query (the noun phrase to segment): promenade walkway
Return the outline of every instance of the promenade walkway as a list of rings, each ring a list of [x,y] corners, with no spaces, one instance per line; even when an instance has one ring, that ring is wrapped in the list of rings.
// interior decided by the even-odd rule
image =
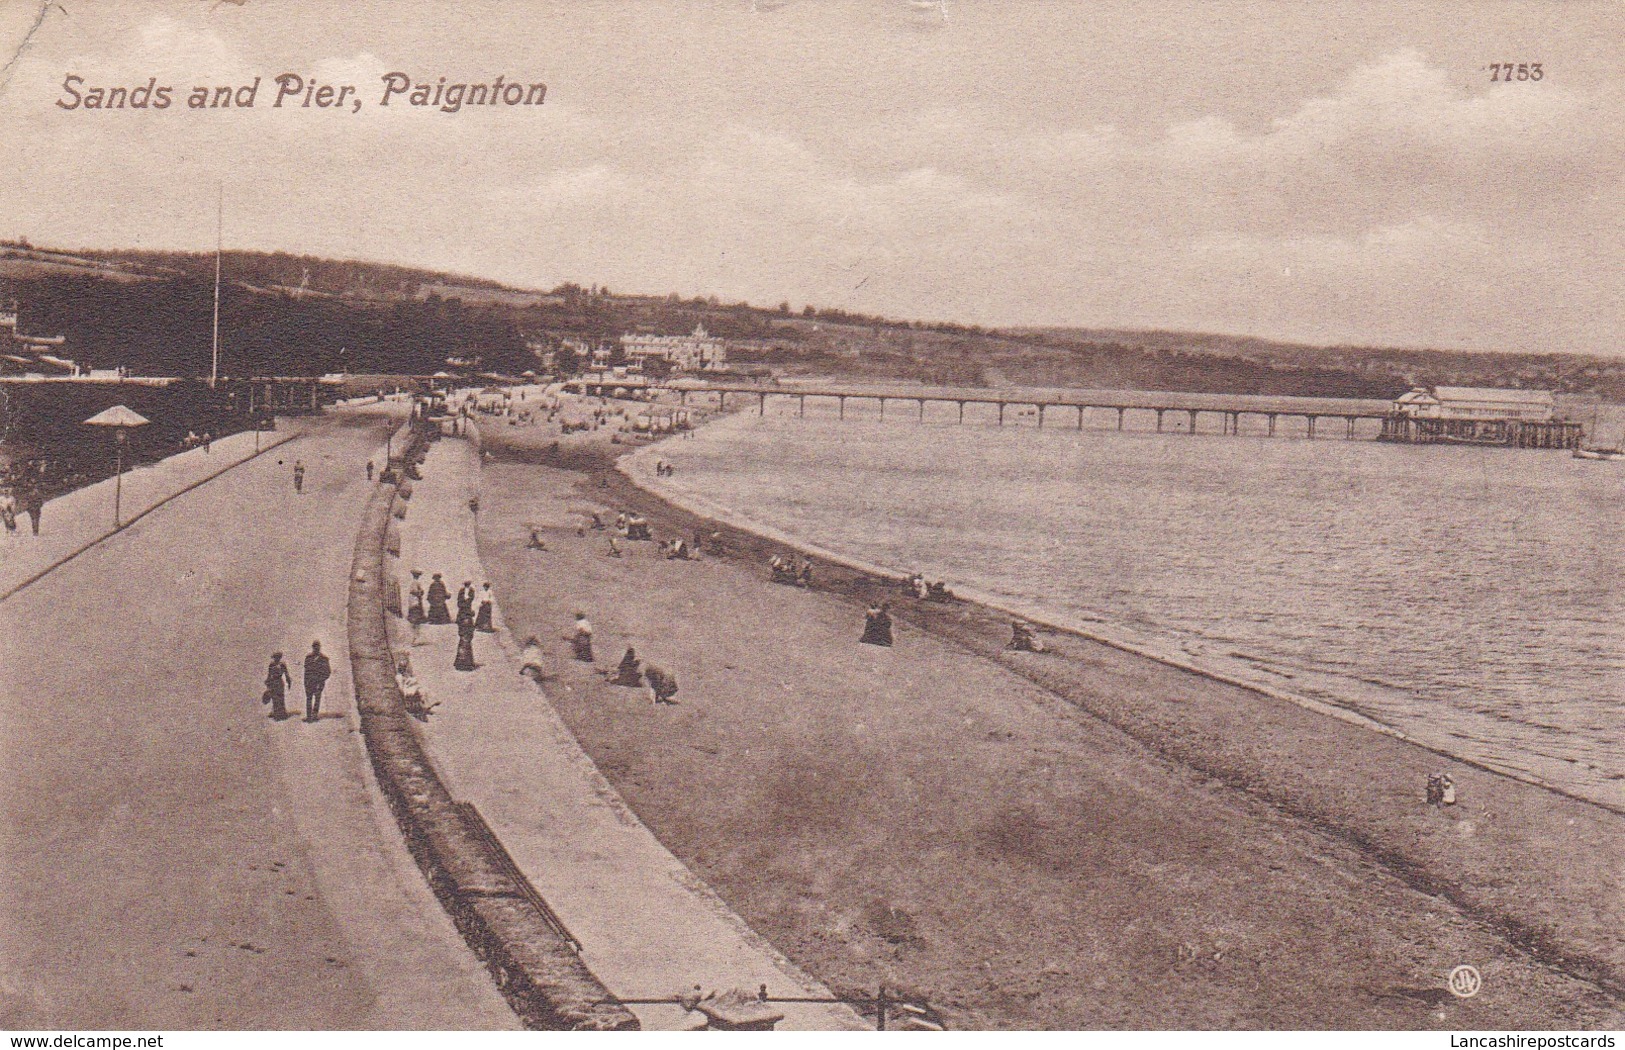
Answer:
[[[396,653],[408,653],[433,710],[421,731],[426,748],[452,795],[477,806],[517,864],[583,946],[583,961],[612,992],[624,998],[666,997],[697,983],[709,991],[767,986],[772,995],[816,997],[830,994],[755,935],[635,817],[586,756],[543,692],[519,673],[519,660],[497,609],[498,634],[476,636],[476,672],[455,672],[456,628],[425,625],[415,647],[404,621],[394,621]],[[442,573],[450,591],[469,579],[478,589],[484,581],[468,499],[478,492],[479,455],[467,441],[447,439],[433,445],[401,529],[403,587],[412,568]],[[866,1027],[856,1013],[840,1005],[786,1004],[783,1029],[857,1029]],[[690,1027],[699,1018],[672,1005],[632,1006],[646,1030]],[[567,678],[551,678],[546,688],[571,689]]]
[[[0,602],[0,741],[0,1027],[15,1029],[387,1029],[518,1028],[517,1020],[430,893],[374,787],[356,728],[345,641],[349,566],[368,485],[364,462],[379,461],[390,419],[378,408],[300,422],[297,439],[185,493]],[[299,661],[314,638],[323,641],[334,667],[319,723],[270,721],[259,699],[267,656],[280,648],[295,671],[290,707],[302,706]],[[38,559],[85,545],[111,524],[111,506],[93,489],[47,505]],[[243,450],[228,440],[125,479],[136,508],[183,487]],[[304,495],[294,494],[289,473],[296,455],[308,468]]]
[[[112,534],[116,480],[109,478],[50,500],[43,508],[40,535],[33,536],[27,516],[19,515],[16,533],[0,533],[0,599],[85,546]],[[120,520],[126,525],[185,490],[254,457],[257,448],[267,453],[300,435],[309,424],[307,420],[283,420],[279,431],[243,432],[214,441],[207,450],[201,447],[129,469],[123,475]]]

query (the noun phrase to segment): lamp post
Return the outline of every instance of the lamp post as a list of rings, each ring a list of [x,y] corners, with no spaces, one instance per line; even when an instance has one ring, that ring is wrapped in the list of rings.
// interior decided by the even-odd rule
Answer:
[[[115,428],[115,441],[117,452],[115,483],[114,529],[121,528],[121,501],[123,454],[129,428],[148,424],[149,420],[120,403],[84,421],[88,425]]]

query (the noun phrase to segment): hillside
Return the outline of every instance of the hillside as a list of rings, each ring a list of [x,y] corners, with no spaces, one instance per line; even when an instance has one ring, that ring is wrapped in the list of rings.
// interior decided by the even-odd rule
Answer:
[[[1390,398],[1415,384],[1523,386],[1625,401],[1625,360],[1589,356],[1312,346],[1209,333],[1053,328],[986,330],[974,326],[900,321],[817,308],[764,307],[700,298],[613,295],[608,289],[565,284],[548,291],[510,288],[493,281],[387,264],[235,250],[224,254],[221,312],[222,371],[228,374],[317,374],[340,370],[419,374],[441,370],[449,357],[477,361],[482,369],[514,373],[539,366],[531,347],[557,348],[562,340],[612,341],[625,331],[686,332],[700,325],[730,341],[730,359],[741,367],[781,374],[916,380],[935,384],[1102,387],[1317,396]],[[0,296],[19,300],[24,331],[67,334],[70,357],[100,367],[119,365],[148,374],[197,375],[208,372],[213,304],[213,254],[122,251],[65,252],[0,243]]]

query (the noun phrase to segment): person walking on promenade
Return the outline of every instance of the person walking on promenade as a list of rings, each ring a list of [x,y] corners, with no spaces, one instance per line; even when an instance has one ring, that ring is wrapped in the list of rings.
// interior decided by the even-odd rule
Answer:
[[[475,670],[476,666],[473,651],[473,643],[475,634],[474,615],[471,611],[460,611],[457,620],[458,646],[454,662],[454,669],[467,672]]]
[[[261,701],[271,706],[270,718],[281,722],[290,716],[286,708],[286,690],[291,687],[292,678],[281,651],[272,652],[264,680],[265,690]]]
[[[304,658],[304,685],[306,697],[306,722],[313,723],[319,719],[321,702],[326,684],[332,673],[331,664],[327,656],[322,652],[320,641],[313,641],[310,653]]]
[[[293,469],[293,481],[296,494],[302,494],[303,485],[305,476],[305,468],[301,460],[296,459]]]
[[[594,659],[592,643],[593,635],[593,628],[585,613],[579,611],[574,614],[575,620],[573,632],[568,638],[572,646],[574,656],[578,661],[591,663]]]
[[[888,647],[893,645],[892,623],[889,613],[889,606],[883,602],[878,605],[869,605],[865,615],[865,629],[860,639],[862,643]]]
[[[431,624],[444,625],[452,622],[448,606],[450,595],[440,573],[434,573],[427,594],[429,604],[427,622]]]
[[[32,534],[37,537],[40,533],[40,523],[43,501],[37,488],[30,484],[19,489],[15,498],[16,507],[29,517]]]
[[[372,482],[374,479],[375,467],[373,462],[369,459],[366,464],[366,477],[368,482]]]
[[[410,600],[406,615],[407,620],[415,627],[423,623],[427,618],[425,607],[425,590],[421,582],[422,570],[411,569],[412,583],[408,593]]]
[[[474,614],[475,598],[475,592],[471,581],[465,580],[457,594],[457,620],[461,620],[466,616],[472,618]]]
[[[474,624],[475,630],[484,633],[496,633],[493,621],[493,597],[491,585],[486,581],[482,586]]]

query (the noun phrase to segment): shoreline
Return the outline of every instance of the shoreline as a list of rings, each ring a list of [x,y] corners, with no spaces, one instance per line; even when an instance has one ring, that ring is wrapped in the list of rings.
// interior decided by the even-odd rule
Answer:
[[[1211,660],[1164,645],[1125,637],[1121,627],[1106,620],[1075,619],[1014,597],[956,584],[953,591],[956,599],[1013,618],[1024,620],[1046,631],[1065,634],[1273,699],[1421,748],[1445,760],[1535,787],[1583,804],[1593,805],[1625,817],[1625,806],[1589,796],[1526,771],[1508,767],[1422,739],[1360,710],[1353,699],[1324,700],[1228,670]],[[825,563],[838,565],[892,585],[901,585],[910,577],[907,572],[837,551],[806,537],[790,533],[684,488],[657,480],[645,460],[660,442],[652,442],[619,454],[613,469],[650,497],[699,518],[725,525]]]
[[[1432,811],[1421,802],[1423,779],[1438,766],[1438,754],[1395,734],[1382,734],[1272,695],[1250,683],[1228,683],[1201,668],[1179,667],[1064,627],[1056,653],[1037,657],[1004,652],[1009,613],[994,602],[918,603],[899,597],[894,613],[900,623],[1027,680],[1083,715],[1122,732],[1149,752],[1354,850],[1419,892],[1448,901],[1522,951],[1620,995],[1625,985],[1625,948],[1619,942],[1618,816],[1604,806],[1463,763],[1457,778],[1464,802],[1452,810]],[[727,555],[706,557],[758,576],[752,590],[774,595],[780,588],[758,575],[768,553],[807,547],[792,537],[764,536],[758,524],[684,506],[640,486],[624,460],[655,443],[612,446],[602,437],[528,448],[493,428],[486,437],[499,463],[522,463],[561,469],[581,478],[579,497],[647,512],[660,535],[688,534],[696,524],[725,533]],[[814,591],[855,605],[895,586],[899,573],[818,551]],[[1136,701],[1167,691],[1176,702],[1151,705]]]

